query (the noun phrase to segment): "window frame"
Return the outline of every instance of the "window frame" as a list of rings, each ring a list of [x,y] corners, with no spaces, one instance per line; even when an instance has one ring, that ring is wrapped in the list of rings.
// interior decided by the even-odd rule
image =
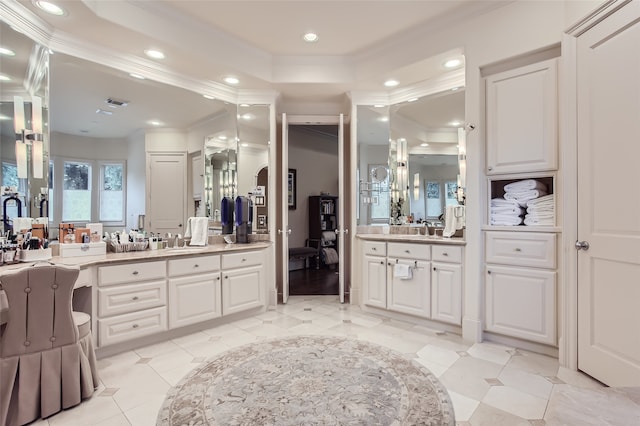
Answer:
[[[127,198],[126,176],[127,176],[126,160],[97,160],[98,169],[97,190],[98,198],[97,196],[96,222],[102,223],[105,226],[126,226]],[[118,221],[103,221],[101,217],[102,213],[101,209],[103,193],[104,172],[105,166],[113,166],[117,165],[122,167],[122,210],[121,215],[122,219]]]

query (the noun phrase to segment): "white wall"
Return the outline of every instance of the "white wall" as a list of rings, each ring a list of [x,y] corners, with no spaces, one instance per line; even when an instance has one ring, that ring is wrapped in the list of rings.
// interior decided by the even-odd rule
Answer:
[[[335,140],[303,132],[297,131],[295,126],[289,126],[289,168],[296,169],[297,173],[297,208],[289,211],[289,227],[292,231],[289,240],[289,247],[300,247],[305,245],[305,241],[308,237],[308,196],[313,195],[320,195],[320,191],[334,195],[338,195],[338,167],[337,134]]]
[[[143,215],[145,212],[145,199],[146,167],[145,140],[145,134],[141,131],[131,136],[128,141],[127,162],[127,209],[126,211],[127,229],[134,229],[138,228],[138,215]]]

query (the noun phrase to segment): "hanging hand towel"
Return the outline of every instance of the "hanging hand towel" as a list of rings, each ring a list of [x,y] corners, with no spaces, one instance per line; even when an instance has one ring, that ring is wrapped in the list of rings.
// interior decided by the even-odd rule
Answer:
[[[191,238],[188,246],[205,246],[208,241],[208,217],[189,217],[187,223],[185,234],[185,238]]]
[[[412,270],[410,265],[402,264],[398,263],[394,265],[394,276],[395,278],[399,278],[403,280],[408,280],[412,279]]]

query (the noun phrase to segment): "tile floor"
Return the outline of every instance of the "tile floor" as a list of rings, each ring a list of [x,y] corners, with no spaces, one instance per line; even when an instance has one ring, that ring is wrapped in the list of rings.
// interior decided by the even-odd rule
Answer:
[[[287,305],[281,305],[260,315],[99,360],[102,385],[94,397],[76,407],[33,424],[66,425],[155,425],[156,416],[167,391],[194,367],[206,359],[219,353],[260,339],[301,334],[323,334],[347,336],[376,343],[406,354],[432,371],[448,389],[455,409],[457,426],[478,425],[640,425],[640,389],[634,389],[624,392],[606,388],[582,374],[559,368],[556,359],[513,348],[489,343],[471,344],[454,335],[412,324],[365,313],[357,306],[339,304],[335,296],[292,296]]]

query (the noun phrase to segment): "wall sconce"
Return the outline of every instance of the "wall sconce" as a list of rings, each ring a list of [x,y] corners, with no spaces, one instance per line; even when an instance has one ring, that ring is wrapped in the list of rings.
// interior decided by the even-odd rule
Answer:
[[[420,199],[420,177],[419,173],[415,173],[414,175],[413,184],[413,192],[414,200],[417,201]]]
[[[407,141],[403,138],[397,139],[396,150],[397,176],[398,185],[398,189],[401,193],[399,197],[404,198],[402,194],[409,189],[408,180],[408,162]]]
[[[14,96],[14,125],[16,137],[16,161],[18,178],[28,178],[28,147],[31,146],[31,160],[33,173],[33,177],[40,179],[44,177],[43,154],[43,144],[42,101],[40,97],[32,96],[31,111],[31,130],[26,128],[24,101],[22,97],[18,96]]]
[[[462,128],[458,128],[458,158],[459,172],[457,186],[457,196],[458,202],[463,204],[465,199],[466,177],[466,130]]]

